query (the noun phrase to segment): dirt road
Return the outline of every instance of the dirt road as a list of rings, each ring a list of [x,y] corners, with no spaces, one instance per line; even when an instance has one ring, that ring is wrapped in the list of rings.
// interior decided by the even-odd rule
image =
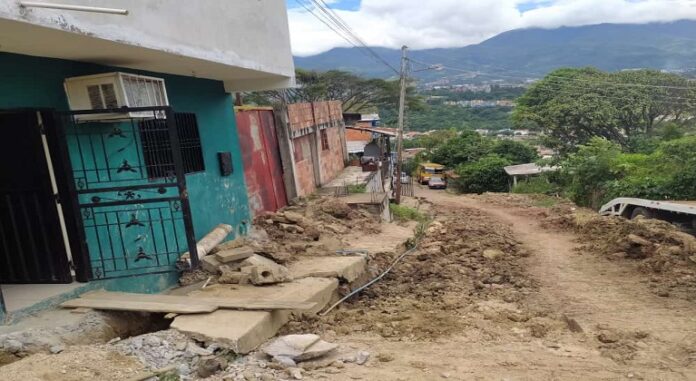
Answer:
[[[458,225],[471,226],[463,238],[474,249],[456,252],[449,255],[478,255],[492,243],[486,240],[488,235],[511,234],[520,254],[514,259],[529,283],[511,281],[513,287],[495,284],[482,285],[494,291],[484,293],[455,289],[463,303],[452,309],[441,309],[439,305],[433,305],[432,324],[449,324],[455,328],[430,338],[385,334],[383,325],[368,330],[362,325],[344,335],[338,335],[337,340],[357,348],[371,347],[376,357],[367,367],[352,367],[345,373],[331,375],[330,379],[401,380],[448,379],[463,380],[605,380],[630,379],[659,380],[696,380],[696,307],[692,302],[656,296],[647,289],[645,276],[615,262],[576,251],[580,243],[574,234],[548,230],[540,225],[540,219],[534,208],[516,208],[483,201],[477,197],[457,196],[440,191],[421,189],[418,194],[433,203],[433,209],[447,215],[446,228]],[[381,304],[364,313],[373,320],[391,312]],[[473,265],[474,275],[487,270],[485,263]],[[521,297],[514,298],[505,293],[495,292],[496,286],[506,292],[511,290]],[[493,273],[507,270],[497,263]],[[446,290],[443,298],[457,297]],[[398,330],[399,320],[390,324]],[[462,286],[472,280],[460,279]],[[489,233],[475,233],[487,229]]]

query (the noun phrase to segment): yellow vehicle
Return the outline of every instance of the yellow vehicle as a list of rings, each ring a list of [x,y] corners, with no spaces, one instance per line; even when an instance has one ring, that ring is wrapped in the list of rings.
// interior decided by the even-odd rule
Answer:
[[[417,176],[419,183],[423,185],[427,185],[431,177],[434,175],[438,177],[445,178],[445,166],[440,164],[432,163],[421,163],[418,167],[417,172]]]

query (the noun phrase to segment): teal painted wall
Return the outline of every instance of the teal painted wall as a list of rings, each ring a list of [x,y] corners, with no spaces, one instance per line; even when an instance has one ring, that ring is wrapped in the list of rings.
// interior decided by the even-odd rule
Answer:
[[[217,81],[111,67],[64,60],[0,53],[0,109],[45,107],[64,111],[68,109],[62,81],[68,77],[119,71],[149,75],[164,78],[171,106],[178,112],[193,112],[197,117],[206,171],[187,175],[186,178],[196,238],[200,239],[220,222],[234,226],[234,235],[245,234],[249,218],[248,201],[244,182],[242,161],[231,94],[225,93],[222,82]],[[234,171],[231,176],[221,177],[216,152],[228,151],[232,152]],[[129,287],[141,287],[133,284],[134,278],[124,278],[121,282],[111,283],[109,288],[125,290]],[[89,247],[95,247],[94,235],[87,234]],[[154,287],[145,287],[142,291],[154,291]],[[76,154],[71,144],[71,157]],[[161,286],[156,289],[166,288],[166,284]]]

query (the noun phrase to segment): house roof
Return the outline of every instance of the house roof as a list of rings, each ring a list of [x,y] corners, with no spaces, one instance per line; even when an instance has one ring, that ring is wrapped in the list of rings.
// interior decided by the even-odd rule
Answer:
[[[392,137],[396,137],[397,135],[397,130],[392,128],[376,127],[372,127],[368,128],[362,127],[346,126],[347,129],[366,131]]]
[[[547,172],[557,171],[560,168],[556,167],[550,167],[546,166],[542,167],[534,163],[526,163],[528,164],[513,165],[504,167],[505,172],[510,176],[523,175],[532,175]]]

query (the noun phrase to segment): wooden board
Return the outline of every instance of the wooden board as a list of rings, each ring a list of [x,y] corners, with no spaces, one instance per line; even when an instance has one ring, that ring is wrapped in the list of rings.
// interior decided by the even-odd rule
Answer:
[[[213,312],[219,308],[215,305],[195,304],[182,304],[128,300],[108,299],[86,298],[80,298],[67,301],[61,304],[61,307],[70,308],[90,308],[100,310],[131,311],[135,311],[159,313],[168,313],[187,314],[208,313]]]
[[[285,301],[250,299],[241,299],[208,297],[186,296],[154,294],[144,294],[98,291],[82,294],[81,299],[108,300],[127,302],[130,301],[136,302],[178,305],[187,305],[212,306],[223,309],[252,310],[309,310],[316,306],[316,302]],[[173,310],[165,312],[177,313],[181,313]]]

